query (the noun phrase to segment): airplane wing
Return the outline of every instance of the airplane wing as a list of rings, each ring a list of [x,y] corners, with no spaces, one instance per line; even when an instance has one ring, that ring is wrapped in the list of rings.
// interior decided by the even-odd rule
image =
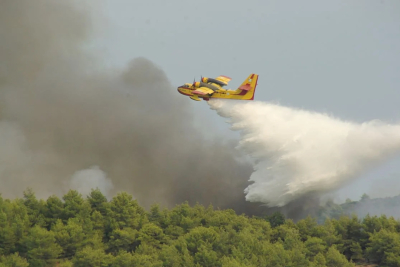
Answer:
[[[201,88],[198,88],[191,93],[195,94],[200,95],[205,95],[214,93],[214,91],[208,88],[204,87],[199,87]]]
[[[222,75],[219,76],[215,79],[223,82],[226,84],[228,84],[231,79],[232,78]]]

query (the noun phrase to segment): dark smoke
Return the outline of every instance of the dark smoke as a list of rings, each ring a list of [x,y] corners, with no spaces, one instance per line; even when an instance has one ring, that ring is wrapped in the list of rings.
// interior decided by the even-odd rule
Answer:
[[[99,173],[102,177],[99,183],[106,179],[102,172],[111,180],[113,187],[109,193],[113,195],[119,191],[126,191],[133,194],[145,208],[156,202],[169,206],[186,201],[192,204],[196,202],[206,205],[212,203],[215,207],[235,209],[238,213],[257,214],[260,209],[258,204],[245,202],[243,190],[252,171],[251,165],[236,159],[239,155],[234,144],[218,139],[208,140],[192,126],[193,113],[188,104],[190,100],[177,93],[162,70],[146,59],[137,57],[123,70],[99,71],[102,58],[85,51],[83,46],[91,39],[93,18],[89,16],[90,5],[74,5],[69,1],[35,0],[0,0],[0,172],[1,194],[6,197],[20,196],[27,187],[32,187],[39,197],[44,198],[52,194],[63,195],[71,186],[71,177],[75,177],[73,184],[79,183],[78,179],[87,173],[93,176]],[[93,166],[99,166],[92,172],[82,171]]]

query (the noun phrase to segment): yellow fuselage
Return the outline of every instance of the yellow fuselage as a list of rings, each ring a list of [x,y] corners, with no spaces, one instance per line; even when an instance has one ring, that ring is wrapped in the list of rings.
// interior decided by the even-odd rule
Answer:
[[[220,89],[217,91],[215,91],[212,95],[206,94],[208,95],[201,95],[193,94],[193,90],[194,91],[197,89],[195,88],[191,88],[191,85],[187,85],[190,87],[178,87],[178,89],[179,93],[180,93],[187,96],[195,96],[206,99],[207,100],[210,98],[219,98],[238,99],[243,99],[243,96],[235,94],[237,92],[234,90],[230,90]]]

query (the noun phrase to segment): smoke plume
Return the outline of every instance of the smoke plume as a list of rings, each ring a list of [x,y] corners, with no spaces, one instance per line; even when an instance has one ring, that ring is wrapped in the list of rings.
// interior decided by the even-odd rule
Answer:
[[[341,120],[328,115],[261,102],[229,102],[214,100],[209,102],[211,108],[217,111],[219,115],[228,118],[233,130],[240,131],[241,137],[239,147],[254,159],[254,171],[249,178],[253,183],[245,189],[246,199],[251,202],[261,202],[271,206],[281,207],[308,196],[317,197],[322,194],[339,188],[348,182],[356,178],[365,171],[391,156],[400,151],[400,124],[394,125],[376,121],[371,121],[360,124]]]
[[[258,206],[246,203],[243,192],[252,169],[249,163],[237,160],[238,153],[230,142],[223,142],[219,139],[209,140],[196,130],[192,123],[193,116],[188,99],[177,93],[162,70],[145,58],[134,58],[125,69],[104,70],[104,64],[101,57],[85,50],[85,45],[91,40],[98,16],[90,11],[97,10],[96,1],[80,1],[75,6],[73,1],[33,0],[1,0],[0,5],[0,189],[4,197],[20,196],[24,189],[31,186],[39,198],[44,198],[52,194],[62,195],[71,187],[87,193],[89,187],[98,187],[111,195],[121,190],[132,193],[145,208],[156,202],[169,206],[187,200],[191,203],[198,202],[249,213]],[[96,165],[99,169],[89,169]]]

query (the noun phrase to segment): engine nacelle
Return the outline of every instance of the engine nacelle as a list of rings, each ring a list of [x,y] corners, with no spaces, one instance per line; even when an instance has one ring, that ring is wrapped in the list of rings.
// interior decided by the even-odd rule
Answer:
[[[203,77],[202,80],[202,82],[207,83],[214,83],[220,85],[221,87],[227,85],[227,84],[221,81],[217,80],[213,78],[211,78]]]
[[[201,82],[194,82],[193,85],[194,88],[198,88],[201,87]]]
[[[216,91],[220,89],[221,88],[219,88],[216,86],[212,84],[201,82],[200,81],[200,85],[203,87],[206,87],[214,91]]]
[[[215,85],[203,82],[196,82],[194,83],[193,84],[193,88],[205,87],[210,89],[214,91],[216,91],[220,89],[221,88],[219,88],[216,86]]]

